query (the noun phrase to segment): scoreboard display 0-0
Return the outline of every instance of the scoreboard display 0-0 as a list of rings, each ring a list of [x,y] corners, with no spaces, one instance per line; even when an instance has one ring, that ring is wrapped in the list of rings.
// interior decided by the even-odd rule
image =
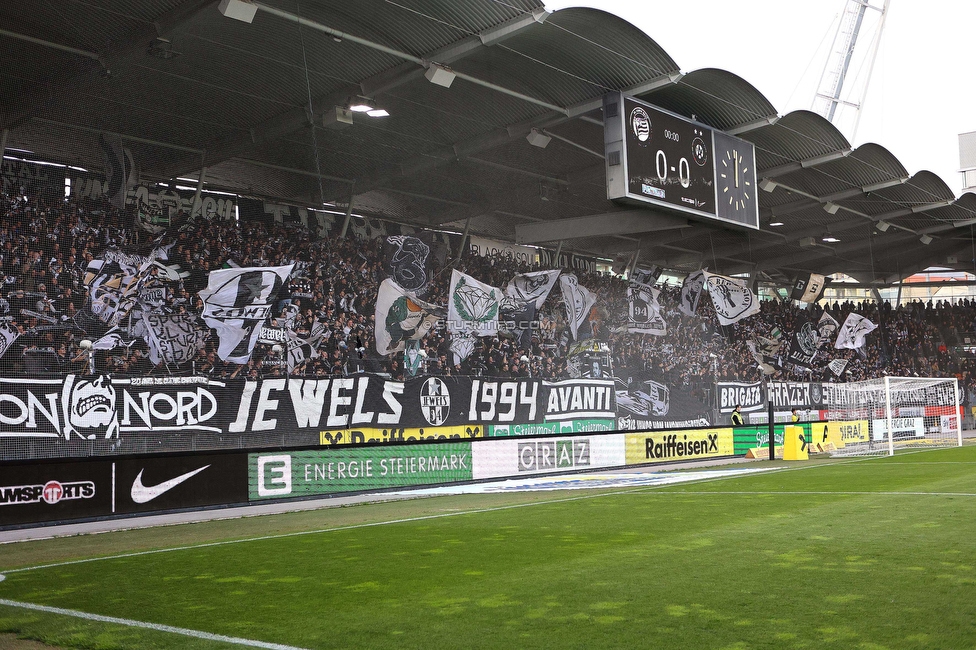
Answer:
[[[608,198],[631,204],[659,207],[708,220],[718,220],[737,226],[758,229],[758,204],[754,148],[751,143],[619,93],[605,96],[604,111]]]

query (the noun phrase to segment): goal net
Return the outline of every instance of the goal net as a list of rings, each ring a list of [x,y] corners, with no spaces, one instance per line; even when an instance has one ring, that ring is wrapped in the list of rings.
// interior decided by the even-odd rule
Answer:
[[[900,449],[962,446],[961,420],[957,379],[886,377],[853,383],[824,385],[826,417],[836,428],[836,435],[832,436],[830,454],[836,456],[891,455]]]

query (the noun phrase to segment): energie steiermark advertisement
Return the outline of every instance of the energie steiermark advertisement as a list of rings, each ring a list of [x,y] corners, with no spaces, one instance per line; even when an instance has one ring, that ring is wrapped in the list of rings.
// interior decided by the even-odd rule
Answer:
[[[445,483],[473,480],[470,442],[440,444],[332,449],[260,454],[249,454],[248,490],[250,500],[296,497],[345,492]]]

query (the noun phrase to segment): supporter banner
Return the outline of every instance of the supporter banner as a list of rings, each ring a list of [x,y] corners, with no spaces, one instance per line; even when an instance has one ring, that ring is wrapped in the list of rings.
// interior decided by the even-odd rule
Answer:
[[[506,296],[521,302],[533,301],[537,309],[540,309],[554,286],[561,272],[557,270],[549,270],[520,274],[516,274],[505,289]]]
[[[26,195],[31,198],[40,193],[46,195],[63,198],[66,168],[55,165],[45,165],[19,160],[14,160],[4,157],[0,166],[0,179],[3,193],[10,197],[15,197],[21,194],[21,187]]]
[[[818,410],[824,407],[827,385],[817,382],[769,382],[769,397],[773,401],[775,409],[780,410],[796,408],[806,410]],[[762,382],[749,383],[737,382],[718,382],[717,387],[720,413],[731,413],[736,405],[741,405],[743,412],[763,411],[767,408],[767,390]]]
[[[649,378],[644,372],[625,377],[626,388],[616,390],[617,412],[617,424],[619,430],[670,429],[710,425],[708,408],[692,395],[689,389],[681,387],[669,387],[661,380]]]
[[[561,253],[557,262],[555,252],[540,248],[537,250],[540,266],[550,268],[555,267],[562,268],[585,273],[594,273],[597,269],[597,262],[596,258],[585,257],[569,253]]]
[[[370,428],[326,430],[320,431],[320,444],[335,446],[339,445],[373,443],[398,443],[425,440],[470,439],[487,437],[486,427],[478,424],[421,428]]]
[[[249,454],[248,475],[249,497],[251,501],[280,498],[309,496],[343,492],[435,484],[472,480],[471,442],[424,445],[348,448],[265,454]]]
[[[203,191],[199,203],[195,203],[195,190],[179,190],[161,185],[142,184],[129,188],[126,194],[126,205],[142,206],[173,218],[180,212],[188,216],[201,216],[208,220],[215,220],[229,221],[234,219],[237,212],[237,197]],[[78,174],[77,172],[72,175],[71,193],[73,197],[96,199],[109,194],[110,190],[109,184],[101,174]],[[60,187],[64,187],[63,176]]]
[[[549,435],[556,435],[570,433],[593,432],[609,432],[615,430],[615,423],[613,419],[582,419],[551,422],[503,425],[486,425],[488,437],[528,436]]]
[[[538,440],[520,440],[516,439],[482,442],[472,445],[473,479],[484,479],[602,468],[619,467],[625,465],[624,440],[622,435],[609,434],[589,437],[545,438]]]
[[[722,457],[734,455],[733,428],[698,429],[636,434],[626,434],[626,463],[629,465]]]
[[[4,465],[0,471],[0,526],[104,516],[111,514],[112,476],[112,463],[107,461],[88,461],[69,463],[35,463],[20,465]]]
[[[536,262],[537,249],[512,243],[503,242],[472,235],[469,239],[469,251],[474,255],[488,257],[499,257],[514,260],[520,263],[532,265]]]
[[[51,444],[71,444],[76,440],[111,440],[133,436],[157,440],[164,451],[166,438],[198,433],[219,434],[244,434],[277,431],[287,433],[374,430],[401,430],[387,435],[397,439],[407,430],[434,427],[462,427],[465,438],[475,437],[466,430],[477,425],[504,425],[564,421],[613,420],[616,407],[612,380],[569,380],[549,383],[536,379],[495,380],[465,377],[427,377],[400,383],[372,375],[330,379],[277,378],[254,381],[211,381],[201,377],[113,378],[107,375],[71,375],[61,379],[0,379],[0,438],[50,439]]]

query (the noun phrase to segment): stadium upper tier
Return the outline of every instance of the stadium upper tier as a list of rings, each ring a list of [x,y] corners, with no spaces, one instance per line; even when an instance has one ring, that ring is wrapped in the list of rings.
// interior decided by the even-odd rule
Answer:
[[[283,360],[285,339],[274,340],[275,332],[288,332],[304,342],[317,330],[315,341],[292,366],[291,375],[336,377],[361,371],[386,373],[403,379],[404,354],[378,355],[374,325],[377,295],[389,257],[384,240],[357,237],[313,239],[305,227],[268,222],[242,225],[196,220],[158,239],[132,226],[132,215],[99,201],[25,199],[0,197],[0,261],[5,283],[0,308],[9,320],[7,341],[0,366],[3,377],[85,371],[89,361],[86,341],[101,340],[110,329],[98,307],[92,311],[92,270],[99,262],[164,249],[167,257],[143,275],[136,306],[120,321],[119,338],[94,354],[97,371],[132,375],[200,373],[223,378],[284,376],[290,371]],[[719,325],[711,301],[703,296],[693,317],[678,310],[679,286],[663,284],[659,298],[666,336],[627,333],[627,282],[606,273],[577,273],[579,283],[597,296],[585,326],[595,341],[606,345],[614,374],[648,374],[701,393],[716,380],[756,381],[761,375],[746,343],[760,337],[789,339],[806,311],[793,301],[765,301],[759,314],[725,327]],[[825,304],[838,323],[854,310],[879,326],[868,337],[863,356],[852,350],[824,348],[808,370],[788,363],[774,376],[783,380],[846,381],[891,375],[967,376],[974,363],[955,354],[954,346],[975,329],[976,304],[966,300],[956,305],[911,303],[892,310],[888,304]],[[479,374],[501,376],[566,377],[573,339],[559,291],[551,291],[538,311],[523,349],[511,333],[475,339],[474,351],[456,364],[447,330],[436,326],[421,341],[422,374]],[[206,287],[209,272],[226,266],[273,267],[295,264],[301,269],[276,298],[265,326],[269,333],[257,343],[246,364],[221,361],[219,336],[200,317],[205,309],[199,291]],[[146,314],[184,315],[199,337],[185,362],[152,364],[148,335],[133,324]],[[504,288],[516,273],[538,269],[506,258],[468,255],[454,267],[489,285]],[[452,271],[432,254],[430,287],[425,301],[445,305]],[[837,358],[849,361],[839,378],[827,364]],[[105,292],[95,299],[105,303]]]

